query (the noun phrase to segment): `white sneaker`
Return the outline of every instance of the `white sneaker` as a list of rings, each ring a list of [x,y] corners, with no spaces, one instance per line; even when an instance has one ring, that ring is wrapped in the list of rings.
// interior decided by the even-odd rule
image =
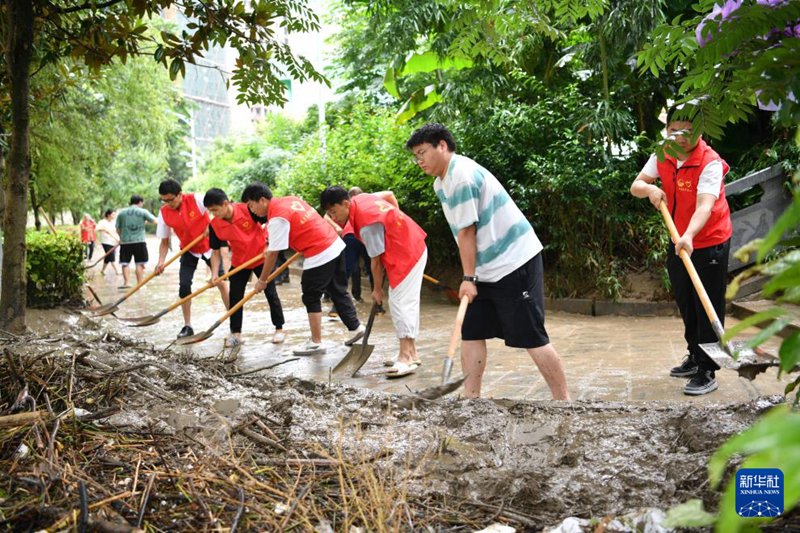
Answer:
[[[280,344],[284,342],[286,338],[285,333],[282,331],[276,331],[273,336],[272,343],[276,344]]]
[[[351,346],[363,337],[365,332],[365,326],[362,324],[360,324],[357,329],[353,330],[350,332],[352,336],[344,343],[347,346]]]
[[[301,346],[293,350],[293,354],[302,356],[306,356],[322,354],[326,353],[326,349],[319,344],[321,343],[316,343],[309,339]]]

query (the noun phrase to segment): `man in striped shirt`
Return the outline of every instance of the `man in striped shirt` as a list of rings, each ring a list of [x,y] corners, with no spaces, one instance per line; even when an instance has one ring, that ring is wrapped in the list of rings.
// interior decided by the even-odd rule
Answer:
[[[405,145],[425,173],[435,177],[433,186],[458,246],[464,276],[459,289],[459,297],[468,296],[470,302],[462,327],[462,371],[469,376],[465,382],[465,395],[469,398],[479,397],[487,357],[486,338],[503,338],[507,346],[526,348],[550,388],[553,399],[570,399],[560,357],[550,342],[544,324],[543,268],[541,254],[542,246],[531,225],[496,178],[488,171],[472,160],[455,152],[456,146],[452,135],[444,125],[432,123],[415,130]]]

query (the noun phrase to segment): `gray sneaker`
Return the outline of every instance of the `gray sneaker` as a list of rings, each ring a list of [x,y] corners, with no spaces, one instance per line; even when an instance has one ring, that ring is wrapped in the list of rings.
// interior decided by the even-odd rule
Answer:
[[[690,378],[696,374],[698,369],[698,365],[694,361],[691,354],[687,354],[683,362],[678,366],[672,368],[670,372],[670,377]]]

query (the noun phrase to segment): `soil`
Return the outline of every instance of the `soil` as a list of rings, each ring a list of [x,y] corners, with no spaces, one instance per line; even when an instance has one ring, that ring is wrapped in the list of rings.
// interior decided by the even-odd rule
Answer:
[[[344,386],[269,376],[269,371],[235,377],[235,363],[208,359],[190,359],[124,337],[75,312],[35,312],[30,321],[37,333],[23,338],[0,334],[0,343],[6,355],[1,367],[0,414],[5,414],[21,387],[13,375],[24,378],[41,408],[45,390],[53,399],[69,397],[74,406],[100,417],[68,434],[86,450],[87,434],[142,436],[163,435],[171,444],[162,461],[199,470],[201,463],[236,456],[241,464],[291,464],[322,464],[369,464],[377,479],[393,485],[392,500],[403,499],[410,509],[398,529],[459,530],[481,528],[498,521],[524,531],[559,525],[566,517],[597,518],[626,515],[650,508],[663,510],[697,497],[713,510],[719,497],[707,485],[706,464],[711,454],[727,438],[745,429],[763,412],[784,398],[766,397],[739,406],[697,406],[690,403],[552,402],[459,399],[453,395],[408,409],[398,407],[406,397]],[[0,525],[17,530],[48,526],[80,506],[75,483],[62,478],[55,486],[32,456],[10,461],[9,456],[25,441],[35,448],[30,431],[3,436],[0,472]],[[297,488],[300,472],[286,472],[286,486],[301,494],[288,504],[300,522],[324,530],[348,523],[372,530],[385,528],[362,518],[340,515],[322,495],[312,496],[321,481],[308,481],[304,493]],[[149,480],[129,449],[107,445],[104,460],[142,488]],[[247,486],[248,508],[236,521],[246,530],[278,527],[267,520],[278,511],[254,497],[253,481]],[[188,495],[193,504],[180,519],[180,527],[208,527],[211,504],[201,505]],[[88,483],[90,502],[112,494],[101,490],[109,478],[108,465],[91,470],[99,481]],[[171,491],[177,502],[187,490],[174,473],[158,476],[161,494]],[[116,520],[136,523],[136,505],[142,501],[141,488],[129,505],[117,510]],[[227,505],[214,516],[218,526],[230,527],[237,505]],[[164,527],[156,522],[158,502],[154,500],[143,524]],[[267,422],[256,433],[237,430],[255,419]],[[246,472],[263,483],[268,469],[254,467]],[[76,442],[64,441],[63,462]],[[64,488],[57,505],[53,502],[56,485]],[[36,364],[59,370],[48,377]],[[302,510],[321,515],[300,518]],[[209,489],[205,499],[210,502],[216,493]],[[77,461],[74,470],[90,467]]]

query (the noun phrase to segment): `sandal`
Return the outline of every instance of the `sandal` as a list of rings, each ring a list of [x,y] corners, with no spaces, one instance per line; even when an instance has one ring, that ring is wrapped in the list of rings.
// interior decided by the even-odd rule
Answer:
[[[416,363],[405,363],[397,361],[393,366],[386,370],[386,377],[391,379],[403,377],[414,373],[418,366]]]

